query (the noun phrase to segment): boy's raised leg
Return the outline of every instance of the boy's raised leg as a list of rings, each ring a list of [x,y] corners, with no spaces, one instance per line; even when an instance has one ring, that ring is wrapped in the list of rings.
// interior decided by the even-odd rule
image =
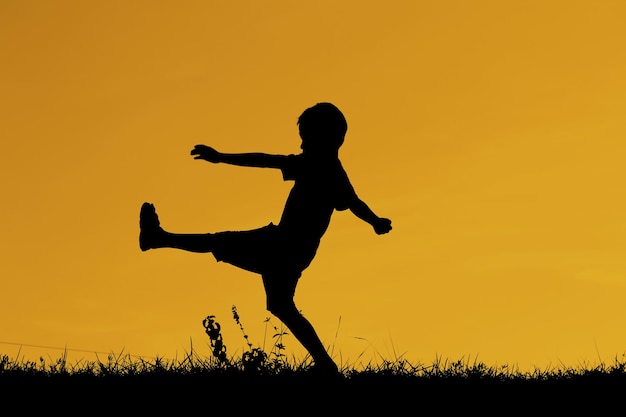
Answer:
[[[167,232],[161,226],[154,205],[146,202],[142,205],[140,213],[140,227],[139,244],[142,251],[159,248],[173,248],[191,252],[204,253],[211,252],[213,248],[213,235],[209,233],[201,234],[180,234]]]

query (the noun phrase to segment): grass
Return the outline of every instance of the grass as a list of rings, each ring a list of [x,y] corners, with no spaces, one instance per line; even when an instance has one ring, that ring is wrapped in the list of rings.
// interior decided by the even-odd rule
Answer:
[[[59,410],[67,414],[88,415],[115,413],[119,415],[152,412],[180,414],[191,410],[202,410],[208,414],[230,410],[239,415],[256,412],[290,413],[319,411],[329,415],[382,412],[386,415],[406,412],[430,415],[448,415],[473,411],[493,415],[542,415],[589,411],[600,416],[603,411],[623,407],[623,397],[626,393],[626,361],[617,357],[613,363],[569,369],[540,370],[521,372],[508,366],[490,367],[481,362],[464,359],[452,361],[437,358],[430,364],[411,363],[401,358],[368,363],[357,368],[347,364],[341,365],[341,378],[329,378],[315,374],[307,357],[303,361],[287,360],[283,339],[287,332],[266,320],[266,332],[272,331],[271,346],[254,347],[250,342],[234,306],[233,317],[239,326],[248,348],[240,357],[229,357],[215,316],[207,316],[202,322],[210,341],[212,354],[209,358],[197,355],[192,348],[182,359],[168,360],[161,358],[145,360],[126,353],[109,354],[106,360],[67,362],[66,355],[47,363],[42,357],[38,362],[0,357],[0,400],[5,408],[14,403],[23,413]]]

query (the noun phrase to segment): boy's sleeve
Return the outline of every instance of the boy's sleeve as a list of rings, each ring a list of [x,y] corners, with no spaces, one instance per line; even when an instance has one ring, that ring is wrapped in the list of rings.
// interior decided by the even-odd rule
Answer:
[[[335,210],[342,211],[348,209],[354,201],[358,199],[358,197],[344,169],[340,169],[338,177],[336,180],[335,193]]]
[[[286,157],[284,165],[281,169],[283,180],[287,181],[290,180],[295,180],[298,175],[298,166],[299,156],[291,154]]]

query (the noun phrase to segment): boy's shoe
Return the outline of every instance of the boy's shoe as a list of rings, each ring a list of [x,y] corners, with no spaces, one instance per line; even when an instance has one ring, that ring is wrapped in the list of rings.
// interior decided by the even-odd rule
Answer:
[[[139,240],[140,250],[145,251],[154,248],[154,239],[157,234],[162,231],[158,217],[153,204],[147,202],[142,205],[140,213],[140,231]]]
[[[333,362],[329,362],[327,363],[320,363],[314,364],[309,370],[310,375],[317,379],[321,379],[329,382],[334,381],[338,382],[344,380],[344,376],[338,369],[337,365]]]

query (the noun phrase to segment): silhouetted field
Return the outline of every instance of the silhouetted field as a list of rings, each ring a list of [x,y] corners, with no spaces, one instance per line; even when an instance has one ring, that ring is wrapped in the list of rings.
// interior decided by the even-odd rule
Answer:
[[[339,375],[319,374],[308,361],[287,360],[283,338],[287,333],[266,319],[266,330],[272,330],[273,345],[267,350],[252,346],[233,305],[233,316],[243,334],[248,349],[239,358],[228,357],[218,323],[213,316],[207,316],[202,322],[210,341],[212,356],[202,358],[191,349],[182,360],[144,359],[125,354],[109,354],[107,360],[68,362],[65,355],[52,362],[13,359],[5,355],[0,358],[0,415],[19,415],[54,414],[87,416],[108,415],[225,415],[302,415],[321,414],[325,416],[379,415],[383,416],[410,415],[441,416],[458,415],[537,416],[587,413],[596,416],[624,414],[626,401],[626,361],[617,357],[613,363],[570,369],[536,370],[524,373],[508,366],[490,367],[483,363],[466,359],[454,361],[438,359],[429,365],[411,363],[401,358],[354,366],[342,364]]]
[[[123,415],[153,413],[179,415],[194,412],[209,415],[216,413],[242,415],[255,413],[300,414],[323,413],[327,415],[359,414],[406,415],[456,415],[474,412],[488,415],[561,415],[572,412],[587,412],[599,415],[623,413],[626,396],[626,378],[625,363],[616,360],[612,366],[602,365],[591,368],[524,373],[511,371],[505,367],[491,368],[482,363],[452,362],[436,362],[428,366],[414,365],[402,360],[367,366],[360,370],[344,369],[339,377],[316,374],[311,366],[289,364],[282,357],[246,363],[244,359],[220,361],[213,357],[204,359],[190,353],[183,361],[171,362],[157,359],[150,361],[133,359],[129,356],[109,356],[107,362],[83,362],[70,365],[59,359],[55,363],[15,361],[5,356],[0,359],[0,396],[4,410],[19,410],[12,415],[27,415],[57,411],[72,415]]]

